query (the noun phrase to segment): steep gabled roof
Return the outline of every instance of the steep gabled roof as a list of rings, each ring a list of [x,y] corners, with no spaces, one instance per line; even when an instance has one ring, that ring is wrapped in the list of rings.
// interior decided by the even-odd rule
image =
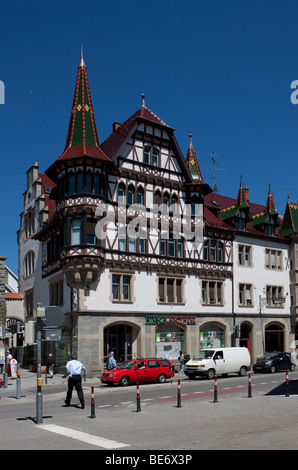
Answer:
[[[291,235],[298,234],[298,204],[292,203],[288,200],[283,219],[281,230],[280,232],[282,236],[286,236]]]
[[[197,156],[192,142],[192,135],[191,133],[189,134],[190,138],[190,142],[186,157],[186,164],[191,174],[193,181],[198,183],[203,182],[203,178],[201,172],[198,162]]]
[[[268,217],[277,217],[278,213],[275,206],[273,195],[272,196],[270,185],[265,210],[252,216],[252,220],[251,222],[253,226],[256,226],[266,222],[268,219]]]
[[[238,211],[241,209],[248,209],[249,211],[250,206],[247,197],[247,190],[244,188],[242,178],[241,176],[241,180],[236,203],[221,210],[221,215],[223,220],[229,219],[237,215]]]
[[[175,130],[169,126],[163,121],[155,114],[145,106],[144,95],[142,95],[142,105],[140,109],[139,109],[122,124],[119,125],[113,132],[101,145],[101,149],[112,159],[116,157],[122,145],[137,125],[138,121],[145,121],[165,128],[171,132]]]

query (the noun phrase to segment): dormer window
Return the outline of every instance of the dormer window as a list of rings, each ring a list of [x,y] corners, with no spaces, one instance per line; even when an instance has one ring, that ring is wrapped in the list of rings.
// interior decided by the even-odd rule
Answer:
[[[267,235],[273,236],[274,234],[274,221],[273,217],[269,217],[266,224],[266,231]]]
[[[143,159],[144,163],[150,165],[155,166],[159,166],[159,150],[153,147],[149,146],[145,146],[144,149],[144,157]]]
[[[245,230],[246,228],[246,215],[244,210],[239,210],[239,212],[237,216],[236,217],[236,228],[239,230]]]

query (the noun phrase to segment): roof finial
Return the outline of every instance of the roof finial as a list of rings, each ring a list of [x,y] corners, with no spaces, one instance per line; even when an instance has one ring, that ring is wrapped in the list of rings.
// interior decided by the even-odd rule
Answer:
[[[85,67],[85,65],[83,57],[83,47],[81,44],[81,56],[80,67]]]
[[[142,101],[142,107],[145,107],[145,95],[143,94],[141,95]]]
[[[189,131],[190,143],[190,147],[192,148],[193,147],[192,140],[192,136],[191,131]]]

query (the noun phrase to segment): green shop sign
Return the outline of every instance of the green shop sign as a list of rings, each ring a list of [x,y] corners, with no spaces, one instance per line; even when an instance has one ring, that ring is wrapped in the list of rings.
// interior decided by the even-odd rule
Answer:
[[[187,325],[192,325],[196,324],[196,317],[194,316],[186,316],[180,315],[182,316],[146,316],[145,319],[146,325],[152,325],[167,324],[171,323],[171,324],[175,323]]]

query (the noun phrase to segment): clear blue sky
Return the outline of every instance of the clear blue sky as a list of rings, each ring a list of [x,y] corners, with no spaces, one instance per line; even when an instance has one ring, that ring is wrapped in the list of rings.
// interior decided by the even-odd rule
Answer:
[[[141,106],[141,94],[145,93],[146,106],[173,128],[182,152],[186,155],[191,130],[203,177],[209,184],[213,184],[209,153],[215,152],[221,171],[216,171],[216,183],[222,194],[236,198],[241,174],[253,202],[265,204],[269,185],[274,193],[278,212],[284,213],[288,192],[292,202],[297,202],[298,106],[291,103],[291,82],[298,79],[298,2],[291,0],[146,0],[142,2],[138,0],[46,0],[15,0],[0,2],[0,79],[5,85],[5,105],[0,105],[1,209],[0,253],[7,257],[7,265],[17,272],[17,248],[16,235],[23,206],[23,193],[26,188],[26,171],[38,159],[43,173],[60,154],[64,148],[82,42],[88,73],[100,142],[110,134],[114,120],[122,122]]]

